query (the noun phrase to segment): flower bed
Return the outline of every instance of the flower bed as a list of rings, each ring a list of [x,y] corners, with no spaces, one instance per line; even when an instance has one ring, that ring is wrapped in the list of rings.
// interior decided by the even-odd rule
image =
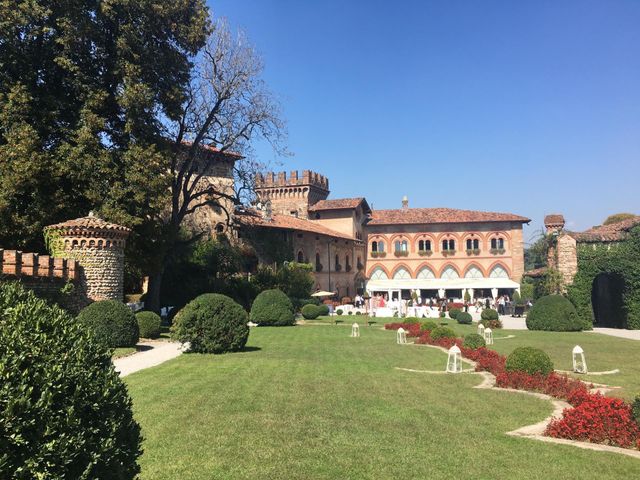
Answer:
[[[402,327],[407,333],[407,337],[418,337],[421,333],[421,323],[403,323],[399,322],[397,323],[388,323],[383,326],[387,330],[397,330]]]
[[[455,345],[461,348],[463,357],[476,362],[476,371],[488,371],[496,377],[496,386],[501,387],[543,393],[556,398],[565,400],[573,406],[564,410],[562,418],[551,421],[544,432],[547,436],[612,445],[625,448],[640,448],[640,426],[633,416],[631,405],[618,398],[606,397],[599,393],[589,393],[594,384],[587,384],[579,380],[553,372],[548,375],[537,374],[533,375],[520,371],[505,371],[506,357],[485,347],[474,349],[463,347],[463,338],[442,338],[435,340],[431,338],[429,330],[422,332],[415,343],[439,346],[448,349]]]

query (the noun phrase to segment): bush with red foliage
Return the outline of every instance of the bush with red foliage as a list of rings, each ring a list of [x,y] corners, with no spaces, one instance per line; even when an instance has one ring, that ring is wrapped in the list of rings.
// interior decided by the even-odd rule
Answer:
[[[638,447],[640,440],[640,427],[635,421],[632,414],[632,407],[621,399],[602,396],[600,393],[594,394],[578,394],[580,401],[578,405],[570,409],[564,409],[563,418],[552,421],[548,426],[545,433],[550,436],[554,437],[608,444],[626,448],[633,447]]]
[[[578,380],[571,378],[566,375],[560,375],[553,373],[546,376],[539,374],[531,375],[525,372],[519,371],[505,371],[496,376],[496,385],[503,388],[510,388],[529,391],[541,392],[554,397],[568,400],[573,404],[570,400],[572,397],[578,399],[580,395],[588,394],[588,388],[586,384]]]
[[[423,332],[421,330],[421,323],[388,323],[383,326],[387,330],[397,330],[402,327],[407,333],[407,337],[416,337],[420,336]]]

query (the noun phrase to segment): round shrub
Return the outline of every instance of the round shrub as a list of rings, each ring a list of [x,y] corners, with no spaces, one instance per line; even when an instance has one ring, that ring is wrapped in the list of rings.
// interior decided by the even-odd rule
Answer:
[[[445,318],[446,317],[446,313],[442,311],[439,313],[439,317],[441,318]]]
[[[343,314],[343,310],[341,309],[337,309],[336,312],[337,315],[340,316]]]
[[[426,321],[421,323],[421,331],[433,331],[434,329],[438,328],[438,324],[436,322],[429,320]]]
[[[456,307],[453,307],[449,309],[449,317],[452,319],[457,319],[457,315],[462,312],[461,311],[460,309]]]
[[[465,336],[463,346],[467,348],[475,349],[486,346],[485,339],[480,335],[476,333],[472,333]]]
[[[632,404],[632,414],[637,424],[640,425],[640,395],[637,395],[634,400]]]
[[[114,480],[138,478],[139,469],[137,459],[141,453],[140,427],[133,418],[131,400],[124,384],[112,366],[110,350],[82,325],[57,306],[51,306],[16,283],[0,284],[0,403],[3,413],[0,417],[0,478],[34,478],[59,479],[96,478]]]
[[[161,328],[161,319],[159,315],[151,311],[143,311],[136,314],[135,315],[138,324],[140,337],[145,338],[157,338],[160,336]]]
[[[455,332],[451,328],[443,326],[439,326],[431,331],[430,337],[434,340],[437,340],[441,338],[455,338],[456,336]]]
[[[470,313],[461,311],[457,314],[456,319],[459,324],[471,324],[472,322],[472,317]]]
[[[325,316],[329,315],[329,306],[325,304],[322,304],[318,306],[319,316]]]
[[[308,320],[317,319],[320,314],[320,310],[318,305],[312,304],[308,304],[303,306],[301,312],[304,318]]]
[[[406,317],[405,319],[404,317],[403,323],[412,324],[416,324],[421,323],[419,319],[415,317]]]
[[[549,374],[553,371],[554,367],[552,362],[548,355],[543,351],[539,349],[531,347],[517,347],[507,358],[505,366],[507,371],[522,371],[532,375],[537,374],[541,374],[545,376]]]
[[[562,331],[578,331],[582,330],[582,326],[576,310],[573,304],[566,298],[561,295],[549,295],[540,298],[534,304],[526,316],[526,325],[529,330]]]
[[[198,296],[184,307],[175,318],[172,328],[172,337],[183,343],[190,342],[190,352],[203,353],[220,353],[243,350],[249,335],[248,319],[246,311],[237,303],[226,295],[210,293]]]
[[[255,299],[251,309],[250,316],[251,321],[262,326],[289,326],[295,324],[295,317],[292,303],[286,295],[280,289],[272,289],[261,292]]]
[[[96,301],[81,310],[78,316],[79,321],[94,333],[96,339],[108,347],[130,347],[135,346],[139,339],[139,330],[138,323],[134,314],[131,309],[121,302],[114,300]]]
[[[499,319],[499,315],[497,311],[493,309],[489,308],[485,309],[481,312],[481,319],[484,320],[497,320]]]

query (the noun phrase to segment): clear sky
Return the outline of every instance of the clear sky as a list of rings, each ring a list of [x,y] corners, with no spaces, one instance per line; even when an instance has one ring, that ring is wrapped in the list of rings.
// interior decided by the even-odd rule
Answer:
[[[209,0],[214,15],[227,17],[233,27],[244,29],[266,62],[265,80],[280,98],[289,130],[289,148],[295,155],[281,160],[283,170],[312,169],[330,178],[331,197],[364,196],[376,208],[400,208],[402,195],[408,195],[411,207],[445,207],[510,212],[534,219],[525,232],[526,239],[541,228],[544,214],[564,213],[568,229],[581,230],[600,223],[608,214],[623,211],[640,212],[640,0],[462,1]],[[259,149],[262,159],[273,161],[272,151]]]

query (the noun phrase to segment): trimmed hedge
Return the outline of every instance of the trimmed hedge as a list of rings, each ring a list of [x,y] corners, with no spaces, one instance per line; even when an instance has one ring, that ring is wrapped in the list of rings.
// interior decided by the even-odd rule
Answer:
[[[295,318],[293,306],[288,297],[280,289],[272,289],[261,292],[255,299],[251,309],[250,316],[251,321],[262,326],[288,326],[295,325]]]
[[[497,320],[499,319],[499,315],[497,311],[493,309],[489,308],[485,309],[481,312],[481,319],[484,320]]]
[[[77,318],[84,325],[92,331],[98,341],[109,347],[115,348],[120,347],[131,347],[135,346],[139,339],[139,330],[138,323],[134,314],[131,309],[121,302],[114,300],[96,301],[81,310]]]
[[[472,322],[472,317],[470,313],[461,311],[457,314],[456,319],[459,324],[471,324]]]
[[[336,310],[336,315],[341,316],[343,314],[343,310],[339,308],[337,309]]]
[[[140,337],[153,339],[159,337],[161,332],[161,317],[153,311],[143,311],[135,314],[136,319],[138,323]]]
[[[421,323],[421,330],[424,331],[431,331],[437,328],[438,328],[438,324],[436,322],[429,320],[426,321]]]
[[[450,318],[453,319],[457,319],[457,315],[463,311],[459,308],[453,307],[449,309],[448,313]]]
[[[189,352],[204,353],[222,353],[242,350],[246,344],[249,335],[248,318],[246,311],[232,299],[222,294],[209,293],[198,296],[190,302],[176,315],[172,329],[172,337],[183,343],[190,342]]]
[[[48,304],[16,283],[0,284],[0,403],[0,479],[76,479],[83,478],[121,480],[137,478],[140,469],[136,461],[141,453],[140,427],[133,418],[132,403],[125,385],[111,364],[111,351],[83,326],[62,309]]]
[[[498,319],[486,320],[484,319],[479,322],[481,324],[486,328],[491,328],[492,330],[504,328],[502,322]]]
[[[330,312],[329,306],[325,304],[322,304],[318,306],[319,315],[321,316],[325,316],[329,315],[329,310]]]
[[[507,357],[505,367],[507,371],[522,371],[532,375],[537,374],[548,375],[554,370],[554,366],[549,356],[543,351],[539,349],[531,347],[518,347]]]
[[[318,305],[312,304],[307,304],[302,307],[301,312],[304,318],[308,320],[312,320],[317,318],[320,314],[320,310]]]
[[[467,348],[475,349],[486,346],[485,339],[480,335],[476,333],[472,333],[465,336],[463,346]]]
[[[456,334],[450,327],[440,326],[431,331],[430,338],[434,340],[437,340],[441,338],[455,338]]]
[[[580,319],[574,306],[568,299],[561,295],[550,295],[539,298],[534,304],[528,313],[526,319],[526,325],[529,330],[562,331],[581,331],[583,328],[583,323]]]

